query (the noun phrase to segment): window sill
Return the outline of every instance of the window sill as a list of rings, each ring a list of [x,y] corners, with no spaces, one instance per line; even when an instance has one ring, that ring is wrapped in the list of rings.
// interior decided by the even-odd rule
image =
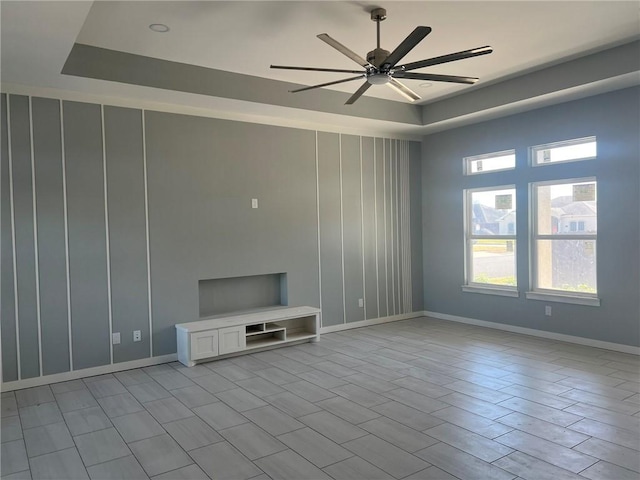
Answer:
[[[461,287],[463,292],[493,295],[511,297],[516,298],[520,296],[518,290],[505,288],[486,286],[464,285]]]
[[[600,306],[600,299],[596,297],[572,295],[559,293],[526,292],[525,295],[527,299],[534,300],[539,300],[553,302],[565,303],[590,306]]]

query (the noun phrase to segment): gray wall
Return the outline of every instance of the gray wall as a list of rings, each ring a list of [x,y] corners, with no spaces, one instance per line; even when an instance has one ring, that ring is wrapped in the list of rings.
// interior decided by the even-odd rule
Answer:
[[[425,310],[635,346],[640,345],[640,255],[640,219],[638,213],[640,202],[639,88],[631,88],[427,136],[422,144],[423,176],[424,299]],[[550,302],[525,299],[524,293],[529,289],[527,191],[528,182],[596,176],[598,181],[598,295],[602,301],[600,307],[553,303],[553,317],[544,316],[544,306]],[[517,262],[519,299],[461,292],[464,280],[463,189],[515,183],[517,190],[518,219],[517,228]],[[530,146],[595,135],[598,143],[598,160],[560,164],[536,168],[528,167],[526,149]],[[463,177],[462,157],[511,149],[516,149],[517,166],[514,171]]]
[[[2,94],[1,207],[2,372],[4,382],[174,353],[176,349],[174,324],[199,319],[199,280],[286,273],[288,290],[284,296],[289,305],[322,306],[325,326],[422,310],[420,268],[406,268],[407,258],[416,266],[421,262],[420,143],[311,131],[58,100]],[[121,332],[121,344],[110,346],[110,333]],[[133,343],[132,331],[141,329],[142,341]],[[251,198],[258,198],[259,209],[251,209]]]

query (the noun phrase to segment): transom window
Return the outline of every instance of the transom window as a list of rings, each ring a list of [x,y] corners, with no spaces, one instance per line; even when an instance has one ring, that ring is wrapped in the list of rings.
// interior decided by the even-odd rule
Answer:
[[[464,158],[464,167],[465,175],[472,175],[492,172],[504,170],[510,170],[515,168],[515,150],[508,150],[506,151],[474,156]]]
[[[597,145],[595,137],[587,137],[576,139],[537,146],[530,148],[530,153],[531,161],[533,166],[539,166],[557,163],[571,162],[595,159],[597,155]]]

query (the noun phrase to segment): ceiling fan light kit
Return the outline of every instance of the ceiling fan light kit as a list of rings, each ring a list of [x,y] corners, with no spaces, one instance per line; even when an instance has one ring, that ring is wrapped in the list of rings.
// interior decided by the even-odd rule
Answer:
[[[492,53],[492,48],[488,46],[458,52],[402,65],[396,64],[431,32],[431,27],[417,26],[392,53],[380,47],[380,23],[387,18],[387,11],[381,7],[371,10],[371,20],[376,22],[377,40],[377,48],[367,53],[367,59],[363,58],[325,33],[316,36],[326,43],[361,66],[365,70],[357,70],[271,65],[273,69],[331,72],[338,73],[350,73],[358,75],[339,80],[291,90],[291,94],[357,80],[366,80],[361,86],[347,101],[347,105],[353,104],[373,85],[387,85],[407,99],[413,101],[420,100],[420,96],[398,80],[399,79],[433,82],[446,82],[462,84],[475,84],[479,78],[472,77],[418,73],[410,72],[413,70]]]

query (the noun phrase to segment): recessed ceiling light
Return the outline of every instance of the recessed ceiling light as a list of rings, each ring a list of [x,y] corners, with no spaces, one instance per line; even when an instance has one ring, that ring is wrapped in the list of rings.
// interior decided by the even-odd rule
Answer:
[[[428,82],[423,83],[419,84],[419,87],[422,88],[428,88],[432,86],[433,86],[433,84]]]
[[[164,33],[169,31],[170,29],[167,25],[163,24],[155,23],[149,25],[149,27],[152,31],[160,33]]]

